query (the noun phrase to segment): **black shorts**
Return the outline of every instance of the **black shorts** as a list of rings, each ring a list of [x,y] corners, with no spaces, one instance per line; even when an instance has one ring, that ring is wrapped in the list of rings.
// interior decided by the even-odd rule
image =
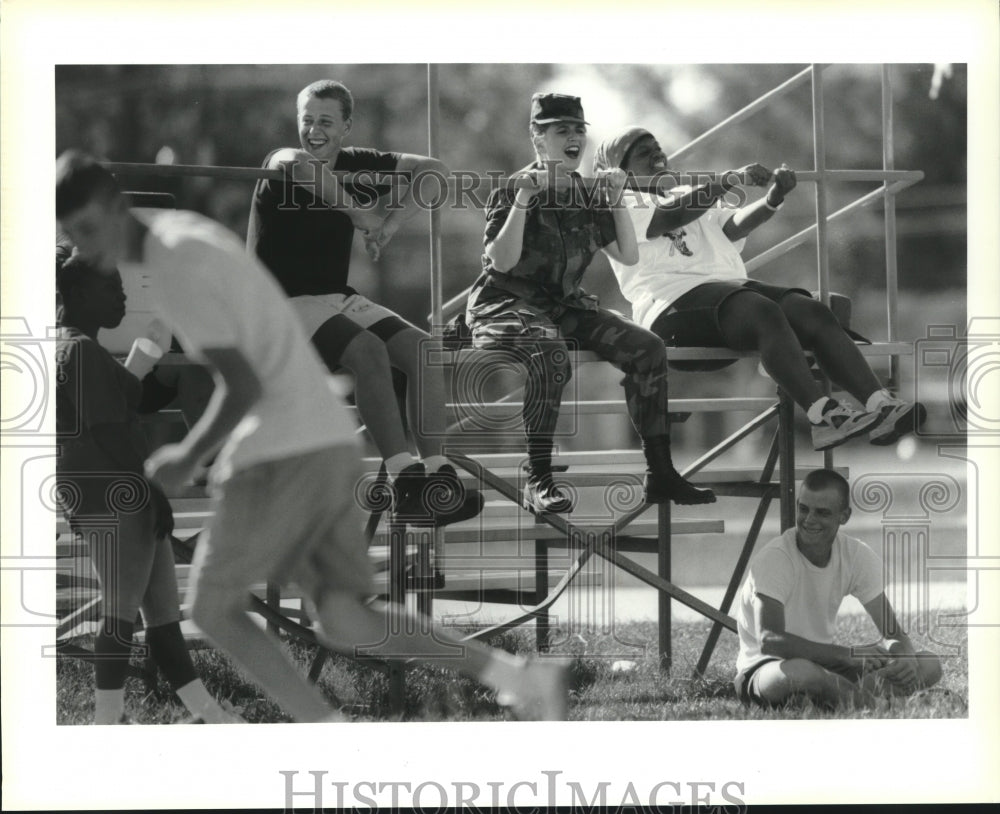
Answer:
[[[748,706],[753,704],[766,707],[774,706],[760,697],[751,686],[751,680],[755,673],[763,666],[768,663],[782,660],[777,658],[765,658],[750,667],[748,670],[739,672],[734,679],[734,688],[739,701]]]
[[[655,319],[651,327],[652,332],[658,335],[668,346],[685,347],[728,347],[719,325],[718,313],[721,306],[731,295],[744,290],[753,291],[778,304],[787,294],[796,293],[812,298],[810,292],[803,289],[783,287],[750,280],[744,282],[734,281],[704,283],[685,293]]]
[[[387,316],[368,326],[364,327],[343,314],[338,314],[331,317],[318,328],[311,338],[313,343],[331,373],[340,369],[340,360],[346,348],[357,335],[365,331],[372,333],[385,344],[399,332],[415,326],[397,315]]]

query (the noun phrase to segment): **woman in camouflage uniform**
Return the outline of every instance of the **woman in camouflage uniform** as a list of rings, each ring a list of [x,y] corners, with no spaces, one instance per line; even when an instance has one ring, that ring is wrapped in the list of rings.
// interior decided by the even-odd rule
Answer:
[[[597,299],[579,288],[584,273],[599,249],[620,263],[633,264],[638,260],[637,243],[631,221],[620,201],[626,175],[617,169],[606,172],[609,206],[572,182],[586,146],[587,134],[580,98],[558,94],[534,94],[529,128],[537,160],[518,173],[529,180],[516,190],[496,189],[488,199],[483,273],[470,292],[467,317],[475,348],[506,348],[527,367],[523,414],[529,461],[529,476],[524,493],[525,505],[537,512],[571,512],[572,501],[553,484],[551,470],[553,439],[563,389],[571,375],[569,348],[592,351],[623,370],[628,412],[642,441],[647,463],[646,502],[708,503],[716,500],[710,491],[695,488],[678,474],[671,463],[667,417],[667,356],[661,339],[611,311],[599,307]]]

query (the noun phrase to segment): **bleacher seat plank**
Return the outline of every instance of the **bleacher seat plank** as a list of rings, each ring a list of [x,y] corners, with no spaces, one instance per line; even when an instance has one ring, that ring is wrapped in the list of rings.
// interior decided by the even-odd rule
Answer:
[[[750,397],[734,398],[670,399],[667,410],[671,413],[762,411],[776,404],[777,398]],[[480,402],[474,405],[460,402],[449,402],[446,406],[451,413],[460,414],[471,420],[484,413],[494,415],[520,415],[524,404],[519,401]],[[626,411],[626,403],[622,398],[611,400],[588,400],[563,402],[563,412],[581,414],[608,414]]]
[[[558,540],[566,538],[562,532],[548,525],[537,525],[530,521],[522,523],[498,523],[486,521],[481,523],[461,524],[444,527],[444,544],[510,542],[529,540]],[[679,519],[672,522],[672,534],[724,533],[724,521],[720,519]],[[656,536],[658,525],[655,520],[636,520],[627,527],[630,536]],[[602,531],[614,521],[610,519],[600,524],[576,524],[576,528],[583,533]],[[387,531],[378,531],[373,539],[373,546],[385,546],[388,541]]]

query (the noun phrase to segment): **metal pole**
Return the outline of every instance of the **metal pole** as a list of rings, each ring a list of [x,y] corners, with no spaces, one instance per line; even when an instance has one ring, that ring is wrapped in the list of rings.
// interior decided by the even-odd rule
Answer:
[[[719,610],[728,614],[744,576],[754,547],[773,498],[773,493],[770,491],[761,497],[744,544],[733,571]],[[695,675],[703,675],[710,661],[723,627],[717,621],[713,625],[695,669]],[[764,484],[771,482],[780,451],[780,434],[783,429],[779,426],[772,440],[771,446],[758,482]]]
[[[817,225],[813,224],[758,255],[746,262],[747,271],[753,271],[805,242],[816,230]],[[884,197],[885,188],[879,188],[846,205],[829,216],[826,222],[831,223],[844,217],[857,209],[869,207],[876,201]],[[888,190],[895,194],[923,179],[924,173],[917,171],[905,178],[888,184]]]
[[[668,161],[672,162],[691,151],[704,141],[722,131],[730,128],[741,122],[765,107],[777,98],[784,95],[802,84],[809,77],[810,73],[823,70],[826,66],[822,65],[814,65],[809,68],[805,69],[780,85],[756,99],[751,103],[680,148],[668,156]]]
[[[820,301],[829,307],[830,301],[827,232],[827,218],[825,145],[824,103],[823,94],[822,74],[817,65],[812,65],[812,97],[813,119],[814,155],[815,169],[817,173],[815,205],[817,237],[817,265]],[[832,468],[833,463],[832,451],[826,450],[823,454],[825,468]],[[825,394],[830,395],[830,382],[825,380],[824,387]]]
[[[896,218],[895,195],[888,183],[885,184],[885,239],[888,343],[897,339],[898,291],[896,237]],[[890,67],[886,65],[881,66],[883,170],[894,170],[893,100]],[[889,387],[895,390],[899,385],[899,374],[900,356],[892,355],[890,359]]]
[[[388,623],[392,634],[398,634],[406,623],[405,616],[406,590],[406,545],[407,541],[406,524],[391,515],[387,527],[390,555],[389,590],[389,614]],[[388,689],[390,712],[395,715],[401,715],[405,708],[405,665],[400,659],[394,659],[389,662],[388,673]]]
[[[431,305],[432,333],[439,334],[442,322],[443,288],[442,279],[441,256],[442,245],[441,238],[440,208],[436,207],[430,211],[430,252],[431,274]],[[438,129],[440,113],[439,96],[438,65],[427,64],[428,113],[428,156],[438,157]]]
[[[659,666],[661,671],[669,673],[672,667],[672,613],[670,596],[659,590],[657,594],[658,606],[658,630]],[[672,520],[670,502],[657,504],[658,527],[658,545],[657,576],[667,581],[671,581],[671,551],[672,541],[671,526]]]
[[[442,249],[440,207],[433,207],[430,212],[430,236],[431,318],[430,332],[434,336],[440,336],[443,329],[443,288],[441,255]],[[427,63],[427,103],[428,153],[429,157],[438,157],[439,148],[438,139],[440,111],[438,65]],[[421,567],[421,575],[431,581],[431,585],[435,584],[438,562],[444,557],[444,529],[436,529],[432,536],[430,557],[421,559],[421,564],[426,566],[426,574]],[[432,614],[433,594],[428,586],[422,607],[427,616]]]
[[[778,433],[779,477],[779,501],[780,527],[782,532],[795,525],[795,450],[794,417],[795,404],[785,390],[778,387],[779,406]]]

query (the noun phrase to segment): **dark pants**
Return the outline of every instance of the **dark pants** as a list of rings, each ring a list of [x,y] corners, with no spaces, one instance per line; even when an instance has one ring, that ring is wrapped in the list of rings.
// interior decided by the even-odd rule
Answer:
[[[628,412],[638,434],[644,439],[668,435],[666,350],[661,339],[614,312],[604,309],[592,310],[563,307],[553,311],[544,310],[518,299],[501,309],[471,308],[468,317],[475,348],[509,350],[527,369],[523,414],[525,431],[529,443],[551,444],[560,408],[563,388],[572,376],[569,350],[591,350],[626,373],[623,382]]]

